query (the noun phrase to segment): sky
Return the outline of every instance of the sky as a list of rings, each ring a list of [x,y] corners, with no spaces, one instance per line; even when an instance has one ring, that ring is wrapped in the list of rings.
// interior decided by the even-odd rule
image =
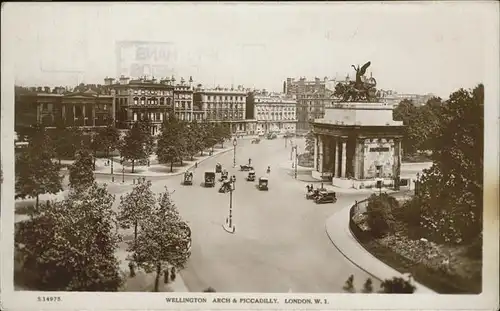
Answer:
[[[368,70],[378,82],[377,88],[394,90],[400,93],[435,94],[444,98],[459,88],[472,88],[483,81],[485,73],[484,55],[486,47],[487,26],[496,9],[493,3],[446,2],[437,4],[429,1],[420,3],[276,3],[272,4],[246,3],[78,3],[3,3],[2,27],[7,26],[14,54],[15,84],[29,86],[73,86],[79,83],[104,83],[104,77],[117,77],[121,74],[143,72],[130,69],[138,64],[162,66],[156,74],[175,75],[176,79],[193,77],[194,81],[207,87],[241,85],[245,87],[280,91],[286,78],[342,77],[355,75],[351,65],[361,65],[370,60],[372,65]],[[124,48],[122,41],[142,41]],[[143,57],[156,51],[162,58]]]

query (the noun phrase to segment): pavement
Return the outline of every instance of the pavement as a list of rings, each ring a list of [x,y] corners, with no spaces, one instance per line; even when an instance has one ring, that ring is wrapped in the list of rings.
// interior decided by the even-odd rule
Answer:
[[[366,250],[357,240],[353,235],[349,227],[349,213],[353,203],[344,207],[330,217],[326,222],[325,226],[327,234],[331,241],[340,252],[357,266],[368,273],[379,281],[396,277],[402,277],[406,279],[408,278],[404,275],[395,270],[378,259]],[[421,293],[426,294],[435,293],[434,291],[413,280],[411,281],[416,288],[415,293]]]

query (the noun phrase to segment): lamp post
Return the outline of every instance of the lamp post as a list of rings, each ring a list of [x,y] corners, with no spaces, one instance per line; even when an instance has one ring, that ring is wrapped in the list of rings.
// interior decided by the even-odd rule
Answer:
[[[123,157],[121,161],[122,169],[122,183],[124,183],[124,161]]]
[[[226,224],[228,225],[229,233],[233,233],[235,232],[235,228],[232,221],[232,205],[233,196],[232,194],[235,189],[235,179],[231,178],[230,186],[230,190],[229,195],[230,193],[229,204],[229,216],[230,217],[226,218]]]
[[[292,161],[292,166],[293,164],[295,170],[294,171],[294,176],[296,180],[297,178],[297,172],[298,160],[298,156],[297,145],[293,146],[292,147],[292,153],[294,149],[295,151],[295,158],[293,162]]]
[[[415,196],[418,196],[419,194],[419,193],[420,173],[417,173],[416,176],[417,177],[416,180],[414,180],[415,185],[414,190]]]
[[[113,184],[114,182],[113,166],[113,162],[114,162],[112,158],[111,157],[110,163],[111,161],[110,165],[111,163],[110,167],[111,165],[111,180]],[[109,156],[110,152],[109,151],[110,148],[108,148],[108,161],[110,157]]]
[[[236,136],[233,140],[233,167],[236,167],[236,158],[235,160],[236,155],[236,151],[237,141]]]

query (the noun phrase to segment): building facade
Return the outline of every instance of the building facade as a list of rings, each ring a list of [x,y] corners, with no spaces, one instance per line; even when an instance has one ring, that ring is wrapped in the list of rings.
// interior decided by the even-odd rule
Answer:
[[[212,89],[204,89],[201,84],[194,89],[194,105],[197,117],[202,118],[196,120],[206,120],[210,122],[220,122],[229,124],[233,134],[242,135],[247,133],[246,106],[245,107],[247,94],[241,85],[237,88],[223,88],[219,87]]]
[[[113,78],[106,78],[105,81],[115,92],[115,109],[114,114],[117,127],[123,129],[130,128],[131,124],[142,119],[147,118],[153,123],[152,133],[157,134],[161,127],[163,120],[175,113],[174,98],[175,78],[166,78],[159,81],[153,78],[151,79],[141,78],[132,80],[127,77],[121,76],[115,84]]]
[[[342,103],[326,109],[325,118],[316,120],[312,124],[312,129],[315,136],[314,155],[314,167],[313,174],[316,178],[332,180],[333,184],[340,187],[352,188],[369,187],[374,185],[377,180],[382,180],[385,185],[390,185],[399,180],[402,153],[401,144],[404,126],[401,121],[392,121],[392,106],[384,103]]]
[[[297,102],[293,96],[280,93],[271,93],[264,91],[256,91],[249,93],[247,101],[247,109],[251,109],[253,113],[248,115],[249,119],[253,119],[255,124],[254,133],[259,135],[271,132],[283,134],[288,133],[296,133],[296,128],[297,120],[296,116]]]
[[[69,92],[66,88],[58,87],[52,89],[39,87],[37,88],[16,88],[15,103],[15,125],[16,131],[22,128],[26,128],[36,124],[41,124],[46,127],[52,127],[61,126],[70,127],[74,126],[83,127],[88,127],[105,126],[113,121],[114,101],[114,97],[113,90],[108,88],[88,89],[84,91],[80,88],[76,88],[76,92]]]
[[[297,102],[297,132],[306,132],[310,130],[309,123],[316,119],[323,118],[325,114],[325,108],[332,106],[336,101],[333,95],[335,89],[336,81],[326,77],[322,80],[316,77],[315,79],[309,81],[302,77],[298,80],[288,77],[284,84],[284,93],[288,95],[292,95],[296,96]]]

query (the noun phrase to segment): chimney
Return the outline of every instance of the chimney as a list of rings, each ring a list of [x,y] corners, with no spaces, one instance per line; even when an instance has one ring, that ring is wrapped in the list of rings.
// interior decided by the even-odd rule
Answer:
[[[46,93],[50,93],[50,87],[46,86],[44,88],[44,92]]]
[[[43,91],[42,87],[37,87],[37,92],[41,92],[39,93],[43,92]]]

